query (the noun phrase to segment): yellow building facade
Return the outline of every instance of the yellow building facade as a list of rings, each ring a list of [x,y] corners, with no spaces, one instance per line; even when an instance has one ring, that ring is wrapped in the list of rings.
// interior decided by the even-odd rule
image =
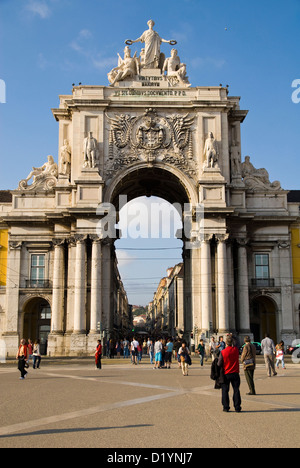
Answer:
[[[0,228],[0,287],[2,287],[6,286],[7,270],[7,266],[8,246],[8,231],[6,230],[1,230]]]
[[[294,284],[300,284],[300,224],[291,229],[291,234],[292,254],[293,276],[294,280]]]

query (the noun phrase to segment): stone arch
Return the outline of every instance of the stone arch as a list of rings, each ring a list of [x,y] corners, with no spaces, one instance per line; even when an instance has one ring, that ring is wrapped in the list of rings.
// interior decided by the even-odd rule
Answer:
[[[32,294],[24,297],[21,301],[20,306],[22,311],[21,316],[21,326],[22,336],[26,339],[30,339],[34,341],[39,339],[41,343],[41,353],[46,355],[47,351],[48,336],[51,329],[51,300],[48,295],[40,294]]]
[[[120,174],[111,179],[104,194],[104,202],[114,204],[118,195],[124,193],[128,195],[128,201],[143,195],[149,196],[154,195],[165,199],[171,203],[181,202],[189,203],[196,207],[198,200],[198,195],[195,182],[178,169],[174,167],[165,164],[157,163],[152,167],[145,163],[140,163],[125,170]],[[130,183],[133,184],[130,188]]]
[[[181,216],[183,217],[185,203],[196,209],[198,203],[198,196],[196,184],[194,180],[190,178],[179,169],[162,163],[156,163],[150,166],[145,163],[141,163],[126,169],[112,179],[104,192],[104,202],[112,204],[115,208],[117,213],[119,212],[119,195],[127,195],[126,203],[143,196],[149,197],[153,196],[161,198],[172,204],[176,203],[181,209]],[[190,253],[186,251],[186,240],[184,236],[182,238],[185,253],[184,258],[184,284],[187,286],[184,288],[183,313],[184,317],[180,321],[184,323],[185,338],[189,341],[193,327],[193,317],[194,315],[191,285],[192,272],[194,267]]]
[[[271,294],[264,294],[258,293],[252,297],[250,305],[250,324],[251,332],[253,333],[255,341],[261,341],[264,337],[267,332],[273,340],[277,342],[278,336],[278,319],[279,307],[275,297]]]

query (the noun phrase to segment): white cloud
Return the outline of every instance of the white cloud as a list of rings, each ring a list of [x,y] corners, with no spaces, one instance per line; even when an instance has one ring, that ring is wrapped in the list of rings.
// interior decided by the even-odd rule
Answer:
[[[116,251],[117,254],[118,262],[121,268],[123,268],[127,266],[133,262],[136,258],[135,256],[130,255],[127,251],[120,249]]]
[[[35,15],[39,16],[41,19],[45,19],[49,17],[51,13],[51,11],[49,7],[45,1],[43,0],[29,0],[26,6],[26,10],[30,12]]]

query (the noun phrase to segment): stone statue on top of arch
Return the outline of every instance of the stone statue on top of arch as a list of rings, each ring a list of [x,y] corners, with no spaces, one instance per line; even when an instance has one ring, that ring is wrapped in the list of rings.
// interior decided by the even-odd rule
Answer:
[[[155,24],[153,20],[149,20],[148,25],[149,29],[145,31],[140,37],[135,40],[129,39],[125,41],[126,46],[124,52],[124,59],[118,53],[118,66],[112,69],[108,74],[108,78],[110,86],[114,86],[118,83],[124,81],[134,81],[136,77],[141,76],[148,77],[153,75],[157,76],[157,70],[160,71],[163,87],[174,87],[178,86],[187,87],[191,86],[188,80],[186,69],[186,64],[181,62],[176,49],[172,49],[170,57],[166,58],[164,53],[161,52],[161,44],[165,43],[173,46],[177,44],[177,40],[168,40],[164,39],[153,29]],[[141,49],[139,57],[136,51],[132,57],[130,46],[139,42],[144,43],[144,48]],[[155,70],[155,73],[150,72]]]
[[[145,44],[145,46],[142,57],[142,62],[141,64],[143,68],[152,69],[162,68],[163,66],[165,57],[161,53],[160,48],[162,43],[166,43],[172,45],[176,45],[178,41],[172,40],[166,40],[160,37],[158,33],[153,30],[155,23],[152,19],[147,22],[149,29],[144,32],[140,37],[135,40],[126,40],[124,44],[129,45],[140,42]]]

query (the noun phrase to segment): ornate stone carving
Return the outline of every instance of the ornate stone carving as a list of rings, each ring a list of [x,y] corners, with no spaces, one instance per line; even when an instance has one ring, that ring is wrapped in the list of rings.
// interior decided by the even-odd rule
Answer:
[[[109,160],[106,175],[112,175],[118,170],[123,167],[142,161],[152,164],[163,161],[180,168],[191,177],[196,174],[196,163],[193,158],[193,149],[192,132],[191,128],[194,122],[194,116],[177,114],[168,116],[159,115],[155,109],[150,108],[141,116],[134,116],[121,114],[113,117],[106,116],[110,123],[109,152]]]
[[[167,72],[167,78],[171,86],[175,86],[179,84],[191,86],[188,80],[186,68],[186,64],[180,62],[180,58],[178,57],[178,53],[176,49],[172,49],[171,53],[171,57],[166,59],[163,68],[163,73]]]
[[[153,30],[155,23],[152,19],[147,22],[149,29],[144,32],[138,39],[134,40],[127,40],[124,42],[128,45],[139,42],[145,43],[145,48],[142,55],[142,67],[152,69],[162,68],[164,57],[160,50],[161,43],[167,43],[171,45],[175,45],[178,43],[173,40],[166,40],[160,37],[158,33]]]
[[[70,177],[71,171],[71,157],[72,151],[68,140],[64,140],[64,145],[61,147],[60,152],[60,162],[59,173],[60,175]]]
[[[99,152],[98,149],[98,145],[97,140],[93,137],[93,133],[89,132],[88,136],[85,138],[83,143],[84,161],[83,168],[92,168],[92,169],[96,168],[99,162],[98,159]]]
[[[35,191],[41,190],[42,191],[49,191],[53,189],[57,185],[58,171],[58,166],[54,161],[53,156],[49,155],[48,160],[42,167],[38,168],[33,167],[33,169],[25,180],[20,181],[18,189],[20,190]],[[32,177],[33,181],[31,185],[27,184]]]
[[[119,54],[119,62],[117,67],[113,69],[108,74],[108,79],[113,87],[117,82],[122,81],[126,79],[132,79],[139,74],[140,68],[140,61],[137,57],[137,53],[135,53],[134,57],[131,57],[131,50],[127,45],[124,50],[124,58],[123,60]]]
[[[118,54],[119,57],[118,66],[112,69],[108,74],[108,79],[111,86],[120,86],[119,83],[123,81],[135,81],[138,86],[143,86],[147,77],[152,78],[156,78],[155,84],[161,84],[164,88],[180,86],[185,87],[191,86],[188,81],[186,69],[186,64],[181,62],[176,49],[172,49],[170,57],[166,59],[165,55],[161,51],[161,44],[166,43],[172,45],[178,44],[175,40],[165,40],[153,29],[155,22],[151,20],[148,23],[149,29],[144,32],[137,40],[125,40],[126,46],[124,52],[124,59]],[[141,51],[139,57],[137,51],[132,58],[129,46],[139,42],[143,42],[145,46]]]
[[[219,156],[219,150],[217,141],[216,141],[212,132],[210,132],[208,137],[205,142],[204,151],[205,161],[204,166],[208,168],[219,168],[218,162]]]
[[[255,168],[250,161],[250,157],[246,155],[245,161],[242,165],[242,175],[245,185],[248,189],[257,190],[262,190],[275,191],[282,190],[280,182],[276,181],[271,183],[269,177],[268,171],[264,168],[258,169]]]

